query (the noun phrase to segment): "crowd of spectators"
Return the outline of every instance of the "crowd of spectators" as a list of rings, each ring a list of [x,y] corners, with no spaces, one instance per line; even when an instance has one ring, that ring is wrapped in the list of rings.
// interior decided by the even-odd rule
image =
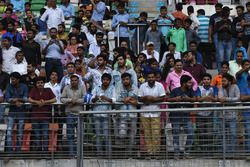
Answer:
[[[2,16],[0,23],[1,42],[0,59],[0,101],[11,103],[10,107],[1,105],[0,119],[3,123],[4,108],[9,108],[7,119],[6,151],[21,151],[25,120],[29,117],[34,133],[33,151],[48,151],[49,127],[52,103],[64,103],[66,107],[60,109],[67,125],[67,133],[68,151],[73,156],[76,150],[74,130],[77,126],[77,118],[74,114],[83,109],[82,104],[87,103],[93,104],[92,111],[123,110],[136,110],[140,101],[143,105],[139,108],[147,110],[156,110],[165,107],[153,103],[168,102],[225,102],[250,101],[250,64],[249,60],[250,50],[250,1],[245,6],[236,6],[237,16],[233,18],[230,15],[230,8],[219,3],[215,5],[216,13],[209,18],[203,9],[194,12],[194,6],[187,6],[188,16],[182,12],[183,5],[178,3],[174,12],[169,14],[167,6],[160,7],[160,15],[148,22],[148,12],[141,12],[138,18],[132,20],[128,12],[126,2],[115,0],[110,10],[106,6],[101,0],[92,0],[75,8],[68,0],[62,0],[59,6],[55,0],[48,0],[37,17],[31,10],[31,3],[20,0],[12,0],[8,3],[1,0],[0,5]],[[129,138],[129,150],[133,150],[139,122],[143,130],[146,152],[150,155],[157,153],[160,149],[162,121],[166,124],[167,119],[172,124],[174,140],[174,150],[177,156],[180,152],[179,135],[182,125],[187,132],[186,149],[187,154],[191,151],[194,139],[194,124],[214,121],[213,116],[221,120],[221,115],[214,115],[214,112],[198,112],[196,122],[190,113],[180,110],[180,112],[166,113],[136,113],[119,114],[113,118],[114,136],[119,139]],[[229,131],[229,146],[226,151],[235,152],[237,141],[237,126],[238,116],[244,123],[245,129],[246,150],[250,150],[250,141],[249,112],[243,112],[240,116],[234,111],[227,111],[225,117],[225,124]],[[93,114],[94,128],[96,136],[96,149],[98,153],[111,152],[113,143],[110,141],[109,114]],[[215,51],[215,58],[218,71],[218,75],[213,77],[205,71],[211,67],[211,62],[213,51]],[[17,126],[17,141],[15,147],[13,143],[13,129],[15,122]],[[184,105],[170,105],[167,107],[178,108],[186,108],[193,107],[193,105],[182,104]],[[146,25],[138,27],[126,25],[130,23],[141,23]],[[67,21],[72,22],[68,33],[66,26]],[[23,104],[27,102],[32,103],[32,107],[27,107]],[[123,103],[119,106],[113,107],[116,102]],[[204,130],[209,128],[200,128]]]

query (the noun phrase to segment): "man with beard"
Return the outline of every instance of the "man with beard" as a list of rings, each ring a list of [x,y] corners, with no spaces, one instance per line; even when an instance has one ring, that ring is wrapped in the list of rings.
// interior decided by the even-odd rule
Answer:
[[[149,71],[147,75],[147,82],[141,85],[139,89],[139,95],[138,93],[139,101],[144,103],[145,104],[141,106],[141,109],[146,110],[155,110],[160,109],[160,105],[153,104],[156,103],[163,102],[166,94],[164,88],[162,84],[158,82],[156,82],[156,75],[154,71]],[[146,150],[149,155],[154,155],[158,152],[160,151],[161,132],[160,121],[160,112],[154,112],[150,113],[141,113],[141,118],[140,118],[145,138],[145,144]]]
[[[206,72],[205,68],[201,64],[197,64],[197,62],[195,56],[193,52],[189,51],[188,53],[187,62],[186,62],[184,67],[183,69],[191,74],[199,85],[200,81],[201,82],[203,76]]]
[[[121,75],[126,72],[130,74],[131,76],[132,85],[138,86],[137,85],[137,76],[135,72],[132,68],[128,68],[126,65],[126,59],[124,55],[119,54],[116,59],[118,63],[118,68],[112,71],[112,82],[114,85],[116,89],[116,91],[119,91],[120,87],[121,89],[122,84]]]
[[[102,44],[104,35],[102,32],[97,32],[96,35],[96,42],[92,43],[89,47],[89,53],[92,53],[95,57],[101,53],[101,50],[100,45]]]
[[[101,85],[101,76],[105,73],[111,74],[112,72],[111,68],[108,67],[107,64],[106,56],[102,54],[101,54],[99,55],[98,55],[96,59],[97,61],[97,68],[93,69],[89,68],[89,69],[88,73],[84,76],[84,79],[88,80],[92,80],[92,84],[90,85]]]
[[[28,30],[27,33],[27,40],[24,40],[22,43],[22,50],[24,54],[25,58],[27,62],[27,64],[32,64],[34,67],[39,68],[41,64],[41,51],[40,46],[34,39],[36,32],[33,30]]]
[[[192,148],[193,138],[193,130],[191,117],[189,112],[181,111],[179,112],[171,112],[170,115],[170,120],[172,124],[173,132],[174,149],[175,153],[175,159],[176,157],[177,159],[180,154],[180,146],[179,139],[181,128],[182,127],[183,127],[185,132],[187,135],[187,140],[185,146],[184,155],[188,155],[190,152]],[[191,77],[187,75],[183,75],[182,77],[181,75],[180,82],[181,86],[176,88],[171,92],[170,97],[167,101],[176,102],[193,102],[197,101],[197,98],[193,89],[192,88],[193,82]],[[191,108],[194,106],[191,104],[181,104],[177,106],[175,105],[171,107],[175,108]]]

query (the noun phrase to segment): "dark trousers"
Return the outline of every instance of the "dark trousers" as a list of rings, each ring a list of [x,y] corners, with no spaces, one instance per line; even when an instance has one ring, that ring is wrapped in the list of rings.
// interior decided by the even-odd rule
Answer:
[[[50,75],[52,71],[56,71],[58,75],[58,81],[60,82],[63,76],[63,66],[60,59],[58,59],[46,58],[45,61],[45,65],[46,75],[47,81],[49,81]]]

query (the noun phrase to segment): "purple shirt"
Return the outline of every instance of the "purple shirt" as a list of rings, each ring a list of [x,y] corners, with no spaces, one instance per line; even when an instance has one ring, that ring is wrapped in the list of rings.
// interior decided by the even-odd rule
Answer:
[[[193,86],[193,90],[196,91],[198,86],[198,85],[196,81],[190,73],[186,71],[182,70],[181,74],[179,76],[175,71],[175,70],[171,72],[170,72],[167,77],[166,80],[167,87],[170,88],[170,91],[174,90],[173,89],[181,86],[180,81],[181,76],[186,75],[190,76],[191,77],[192,77]]]

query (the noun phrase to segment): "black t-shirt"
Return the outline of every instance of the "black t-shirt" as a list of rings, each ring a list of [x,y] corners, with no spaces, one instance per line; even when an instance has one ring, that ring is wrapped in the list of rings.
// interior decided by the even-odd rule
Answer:
[[[222,20],[216,23],[216,27],[218,31],[218,40],[225,41],[230,41],[232,37],[232,24],[230,19],[226,19],[228,20]],[[225,28],[222,28],[223,27]]]
[[[191,89],[187,91],[182,91],[181,87],[179,87],[174,89],[173,89],[170,95],[170,98],[179,97],[177,96],[186,97],[191,97],[191,98],[196,96],[195,92]],[[193,104],[177,104],[179,105],[174,104],[169,106],[171,107],[169,108],[192,108],[193,106]],[[186,112],[182,110],[181,110],[177,112],[171,112],[171,115],[174,116],[179,116],[177,117],[182,116],[187,117],[189,114],[189,112]]]
[[[232,28],[232,36],[235,38],[237,38],[239,33],[243,33],[244,32],[244,28],[243,27],[242,28],[240,24],[243,19],[243,17],[237,17],[233,19]]]

